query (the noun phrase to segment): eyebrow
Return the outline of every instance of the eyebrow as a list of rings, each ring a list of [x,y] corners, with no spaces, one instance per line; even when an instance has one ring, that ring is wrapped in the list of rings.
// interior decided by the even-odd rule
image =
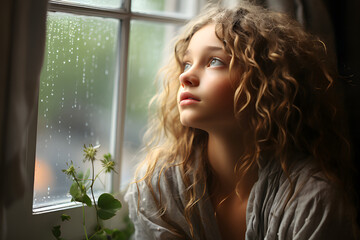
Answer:
[[[225,52],[224,48],[223,47],[215,46],[206,46],[205,49],[206,51],[210,51],[212,52],[217,51],[221,51]],[[183,56],[184,57],[185,57],[191,53],[191,51],[187,50],[186,50]]]

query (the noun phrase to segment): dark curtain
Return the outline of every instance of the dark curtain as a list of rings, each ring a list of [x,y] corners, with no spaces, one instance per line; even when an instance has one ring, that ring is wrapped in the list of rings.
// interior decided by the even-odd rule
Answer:
[[[6,209],[24,196],[25,191],[32,191],[32,182],[27,181],[28,177],[26,168],[30,161],[35,161],[35,158],[26,158],[27,136],[30,120],[36,114],[38,94],[38,89],[40,73],[44,54],[45,36],[45,28],[47,4],[47,0],[2,0],[0,10],[0,194],[0,239],[5,238],[6,232]]]

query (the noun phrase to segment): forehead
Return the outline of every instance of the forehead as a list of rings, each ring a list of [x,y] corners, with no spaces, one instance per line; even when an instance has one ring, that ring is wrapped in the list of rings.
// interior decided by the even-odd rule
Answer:
[[[224,47],[222,43],[217,37],[215,33],[215,24],[208,24],[210,25],[206,25],[197,31],[192,37],[190,41],[186,52],[191,52],[202,49],[205,47],[210,47],[219,48],[223,49]]]

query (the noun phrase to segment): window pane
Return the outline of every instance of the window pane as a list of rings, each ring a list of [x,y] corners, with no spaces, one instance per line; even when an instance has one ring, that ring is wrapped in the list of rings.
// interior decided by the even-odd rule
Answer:
[[[123,5],[123,0],[55,0],[55,2],[64,3],[73,3],[87,6],[101,8],[108,8],[112,9],[119,8]]]
[[[121,188],[124,188],[132,179],[134,172],[135,166],[143,157],[140,152],[142,145],[142,137],[146,129],[146,125],[148,116],[148,105],[151,98],[155,93],[155,78],[158,71],[165,59],[169,56],[169,51],[163,47],[168,46],[179,26],[177,25],[138,21],[132,20],[131,25],[128,74],[126,114],[124,135],[121,178]]]
[[[132,0],[131,10],[135,12],[142,12],[149,13],[166,15],[175,16],[177,14],[183,17],[189,18],[193,17],[196,13],[199,1],[189,0]]]
[[[65,202],[69,202],[70,198],[68,192],[71,182],[61,170],[67,168],[66,162],[73,161],[84,173],[89,166],[84,167],[82,147],[85,144],[101,145],[98,156],[101,157],[105,153],[112,152],[114,141],[117,94],[117,53],[119,26],[119,20],[81,16],[61,13],[49,13],[47,24],[47,34],[44,64],[41,75],[39,100],[37,138],[35,176],[33,205],[34,211],[38,208]],[[101,178],[102,183],[96,186],[97,191],[110,190],[110,177]]]

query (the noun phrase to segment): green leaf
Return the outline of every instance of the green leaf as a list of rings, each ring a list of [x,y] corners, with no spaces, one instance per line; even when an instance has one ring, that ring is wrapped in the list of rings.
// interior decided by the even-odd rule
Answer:
[[[97,213],[98,213],[99,218],[103,220],[107,220],[115,216],[116,214],[116,210],[108,209],[109,210],[102,209],[98,209]]]
[[[86,195],[86,190],[85,186],[81,183],[77,184],[77,182],[73,182],[73,183],[70,188],[70,193],[72,197],[72,201],[75,201],[79,202],[84,203],[88,206],[92,206],[92,204],[91,200],[87,194]]]
[[[104,231],[101,231],[96,233],[90,238],[93,240],[108,240],[108,236],[107,235]]]
[[[115,230],[116,232],[116,229],[112,229],[104,228],[104,231],[107,233],[105,234],[112,235]]]
[[[82,171],[80,171],[77,175],[77,179],[79,180],[83,180],[83,177],[84,175]]]
[[[116,215],[116,211],[122,207],[120,201],[114,198],[111,194],[107,193],[105,193],[101,195],[98,200],[98,208],[99,206],[98,212],[97,212],[100,219],[105,220],[109,219]]]
[[[104,193],[99,197],[98,202],[98,206],[103,209],[107,209],[116,210],[120,209],[122,206],[120,201],[114,198],[111,194],[107,193]]]
[[[59,225],[55,226],[53,226],[52,231],[53,236],[57,238],[55,239],[59,239],[59,238],[61,235],[61,229],[60,231],[61,226]]]
[[[115,240],[125,240],[129,238],[126,238],[126,234],[123,232],[119,230],[115,229],[114,229],[111,235],[112,239]]]
[[[61,216],[62,221],[69,221],[71,218],[69,215],[63,214]]]
[[[79,186],[76,182],[73,182],[70,188],[70,195],[75,199],[80,197],[81,195],[81,190]]]
[[[86,193],[83,197],[82,202],[86,204],[87,206],[91,207],[92,206],[92,202],[90,198]]]

